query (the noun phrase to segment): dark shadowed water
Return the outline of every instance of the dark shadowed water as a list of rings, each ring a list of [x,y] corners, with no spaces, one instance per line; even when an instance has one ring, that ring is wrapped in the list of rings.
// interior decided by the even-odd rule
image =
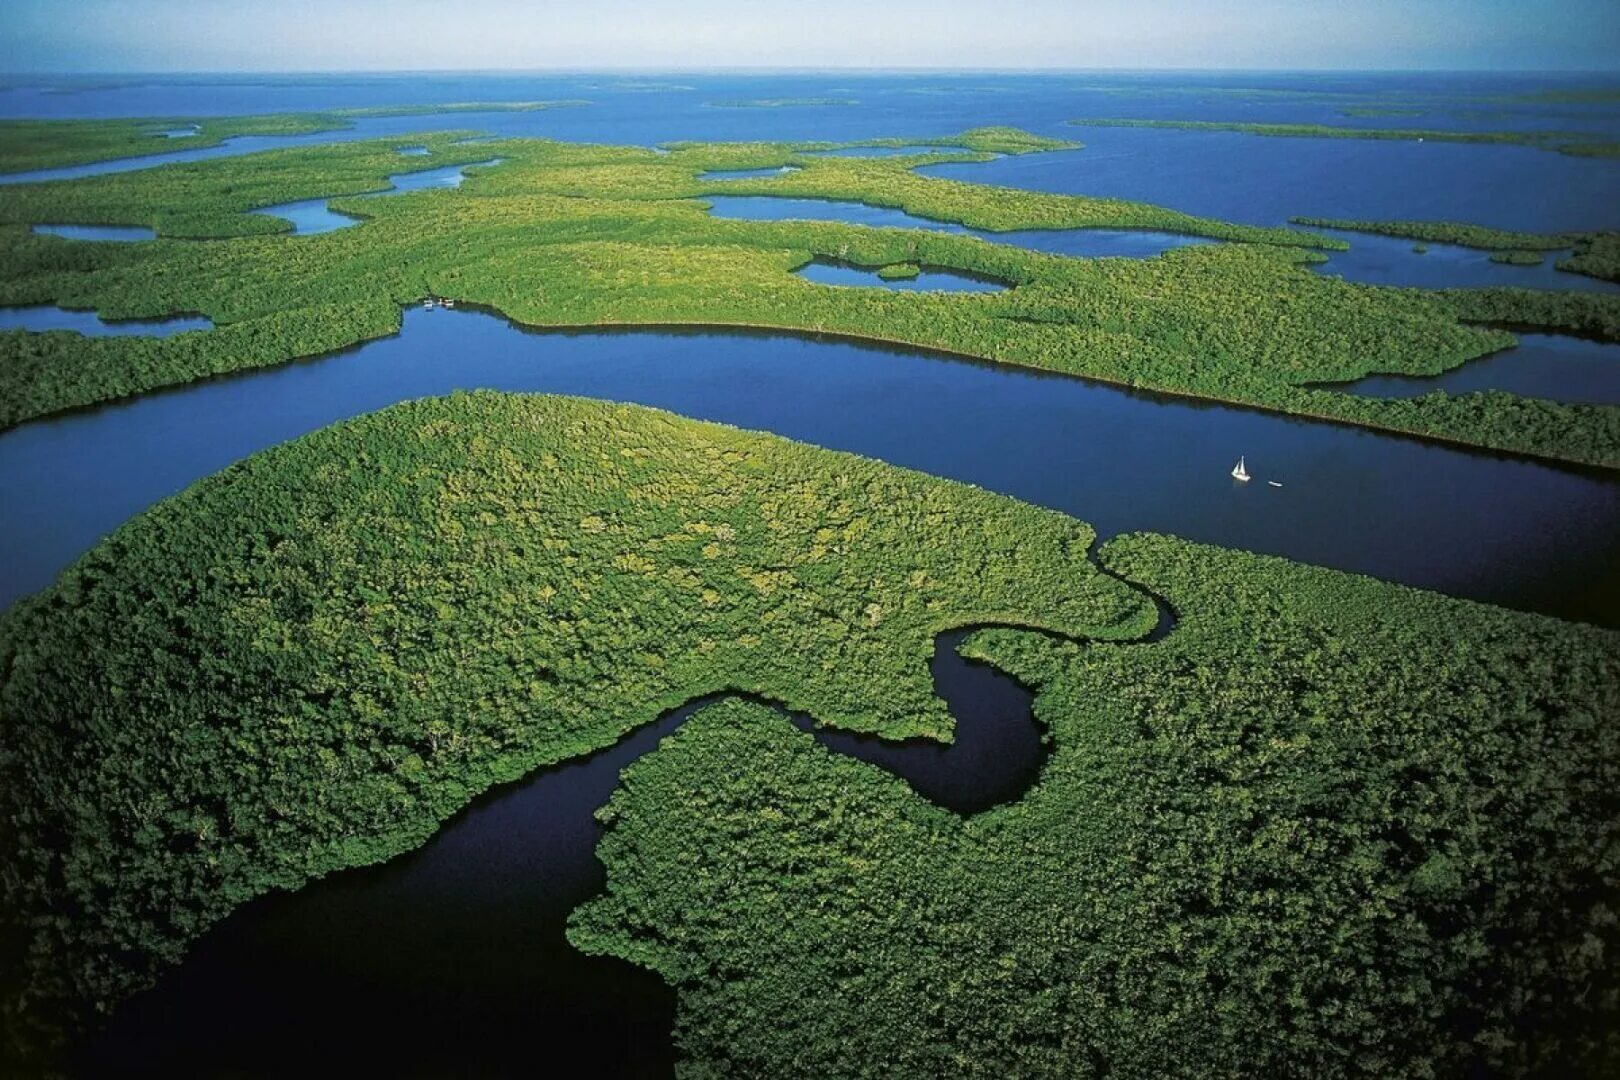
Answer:
[[[76,1054],[75,1071],[85,1076],[185,1076],[280,1077],[305,1073],[314,1047],[328,1075],[532,1077],[537,1046],[589,1044],[592,1077],[640,1077],[671,1072],[674,994],[655,974],[615,959],[584,957],[564,937],[569,912],[603,888],[606,874],[593,853],[603,830],[593,816],[618,784],[619,773],[713,698],[668,713],[603,750],[491,792],[457,815],[425,846],[384,865],[339,873],[297,891],[266,896],[241,908],[198,942],[185,963],[117,1011],[108,1028]],[[966,814],[1018,797],[1035,779],[1046,756],[1046,740],[1032,717],[1030,692],[989,666],[964,661],[954,650],[967,633],[941,634],[932,664],[936,690],[958,720],[955,744],[897,743],[818,729],[802,714],[788,718],[829,747],[900,774],[925,798]]]

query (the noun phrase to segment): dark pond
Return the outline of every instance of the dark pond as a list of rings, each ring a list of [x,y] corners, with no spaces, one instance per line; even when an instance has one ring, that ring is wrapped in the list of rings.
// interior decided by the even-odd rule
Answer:
[[[898,291],[928,291],[993,292],[1004,291],[1010,286],[995,279],[951,269],[925,267],[913,278],[884,278],[873,268],[860,267],[832,260],[817,259],[796,272],[799,276],[816,283],[831,285],[880,287]]]
[[[93,311],[64,309],[50,304],[18,307],[0,307],[0,330],[20,329],[36,332],[56,330],[71,330],[87,336],[149,336],[164,337],[187,331],[211,329],[213,324],[209,319],[199,316],[181,316],[159,319],[103,320]]]
[[[152,228],[139,226],[123,226],[51,224],[33,225],[33,233],[52,235],[74,240],[106,242],[135,242],[155,239],[156,234]]]
[[[1502,390],[1525,396],[1569,402],[1620,405],[1620,345],[1561,335],[1519,333],[1519,346],[1468,362],[1437,377],[1374,376],[1336,387],[1360,395],[1375,397],[1413,397],[1438,389],[1454,394],[1488,390]]]
[[[1205,238],[1144,230],[1080,229],[1028,230],[1009,232],[990,232],[913,215],[898,209],[871,206],[860,202],[783,197],[703,195],[715,217],[748,220],[819,220],[880,227],[916,228],[959,235],[971,235],[990,241],[1075,257],[1150,257],[1178,247],[1211,242]]]

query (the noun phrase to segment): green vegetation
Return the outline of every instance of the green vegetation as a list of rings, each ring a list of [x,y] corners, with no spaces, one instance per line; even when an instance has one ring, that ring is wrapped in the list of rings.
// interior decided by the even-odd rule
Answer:
[[[354,119],[470,112],[517,112],[586,105],[586,101],[535,101],[531,102],[475,102],[419,106],[395,106],[339,109],[323,112],[217,117],[185,117],[97,120],[0,120],[0,174],[94,163],[100,161],[216,146],[235,136],[295,136],[352,128]],[[181,139],[169,139],[162,134],[163,130],[195,126],[198,134]]]
[[[931,689],[932,639],[944,628],[994,621],[1117,641],[1143,636],[1158,620],[1152,602],[1087,562],[1093,531],[1066,516],[875,462],[637,408],[579,400],[480,394],[402,404],[257,455],[143,513],[102,542],[43,592],[0,615],[0,914],[0,976],[12,1046],[49,1043],[59,1021],[73,1029],[143,985],[211,924],[254,895],[410,850],[483,789],[592,751],[686,700],[731,689],[763,695],[847,729],[949,740],[952,720]]]
[[[1470,326],[1479,298],[1357,285],[1306,271],[1311,249],[1344,243],[1291,229],[1236,225],[1124,200],[1041,194],[917,175],[918,160],[979,160],[982,153],[1039,151],[1047,142],[1001,128],[966,132],[953,152],[889,158],[816,157],[802,144],[680,144],[667,152],[519,138],[466,147],[457,131],[304,147],[55,183],[14,185],[0,192],[0,304],[57,303],[119,318],[194,312],[212,319],[215,330],[166,338],[83,338],[70,333],[0,333],[0,424],[336,349],[397,331],[400,307],[429,294],[484,304],[528,325],[679,324],[769,326],[897,342],[1130,385],[1598,465],[1620,465],[1620,409],[1481,395],[1376,400],[1313,389],[1385,370],[1429,375],[1512,344],[1511,334]],[[1137,228],[1189,233],[1245,243],[1192,246],[1146,260],[1062,258],[962,235],[817,222],[721,220],[709,215],[700,200],[708,193],[855,200],[993,232],[1040,228]],[[794,273],[816,257],[874,268],[907,263],[980,274],[1018,287],[1003,293],[941,294],[817,286]],[[1556,300],[1508,292],[1488,298],[1502,323],[1564,325],[1573,320],[1620,339],[1620,298]],[[501,165],[470,168],[464,187],[371,199],[351,197],[384,189],[404,145],[427,145],[434,166],[502,158]],[[247,210],[330,195],[335,209],[367,219],[358,227],[310,237],[282,237],[288,223]],[[93,244],[34,234],[26,226],[42,222],[152,225],[160,239],[140,244]],[[781,167],[798,168],[765,179],[699,180],[706,171]]]
[[[1354,139],[1398,140],[1503,145],[1520,145],[1578,156],[1620,156],[1620,144],[1590,133],[1529,130],[1523,131],[1472,132],[1437,129],[1385,128],[1379,129],[1313,124],[1131,119],[1076,119],[1068,122],[1073,125],[1096,127],[1136,127],[1185,130],[1238,132],[1264,136]]]
[[[1609,86],[1571,89],[1565,90],[1547,90],[1516,95],[1505,100],[1527,103],[1578,104],[1604,104],[1620,102],[1620,87]]]
[[[1510,250],[1493,252],[1489,257],[1490,261],[1515,266],[1537,266],[1542,264],[1546,259],[1540,251]]]
[[[1061,515],[875,462],[638,408],[569,399],[483,393],[401,404],[259,454],[145,512],[0,620],[0,937],[9,1049],[45,1052],[178,959],[210,924],[260,892],[406,851],[486,787],[602,746],[671,705],[714,691],[750,690],[852,729],[946,737],[950,721],[930,690],[927,660],[937,630],[987,621],[1054,631],[982,631],[968,647],[1038,689],[1037,713],[1056,746],[1039,782],[1021,800],[965,820],[922,801],[886,772],[827,753],[772,712],[736,702],[702,712],[635,767],[607,810],[609,894],[576,914],[574,943],[653,967],[679,990],[685,1075],[1452,1075],[1473,1070],[1571,1072],[1603,1051],[1616,1011],[1613,845],[1620,635],[1267,559],[1140,535],[1104,548],[1109,569],[1168,597],[1180,619],[1167,639],[1142,643],[1157,614],[1143,593],[1088,563],[1091,529]]]
[[[1507,230],[1467,223],[1444,221],[1372,221],[1337,219],[1298,216],[1289,219],[1293,223],[1310,227],[1352,231],[1408,238],[1485,250],[1549,251],[1572,247],[1583,234],[1559,233],[1535,233]]]
[[[1611,281],[1620,282],[1620,233],[1612,232],[1584,234],[1577,241],[1571,256],[1557,263],[1559,269],[1583,274]]]
[[[1445,243],[1485,250],[1525,253],[1573,248],[1572,254],[1556,264],[1558,269],[1611,281],[1620,281],[1620,232],[1535,233],[1515,231],[1457,222],[1392,221],[1366,221],[1296,217],[1290,222],[1309,227],[1355,231]]]
[[[275,114],[235,117],[90,120],[0,120],[0,173],[20,172],[84,164],[114,159],[215,146],[229,138],[245,135],[291,136],[335,130],[348,126],[346,122],[328,115],[304,114]],[[196,125],[197,135],[178,140],[165,137],[163,129]]]
[[[914,280],[921,275],[921,267],[915,263],[895,263],[880,267],[877,271],[877,275],[880,279],[897,281],[904,280]]]
[[[608,894],[576,911],[569,938],[579,947],[651,967],[678,989],[681,1076],[1083,1077],[1609,1075],[1620,1056],[1620,934],[1614,914],[1620,815],[1612,780],[1620,752],[1612,690],[1620,678],[1620,636],[1292,564],[1149,535],[1105,546],[1105,565],[1166,595],[1182,621],[1156,645],[1074,645],[1005,630],[978,634],[968,648],[1031,685],[1056,748],[1038,784],[1018,802],[964,820],[928,804],[890,775],[825,750],[766,710],[738,702],[707,709],[631,766],[604,814]]]

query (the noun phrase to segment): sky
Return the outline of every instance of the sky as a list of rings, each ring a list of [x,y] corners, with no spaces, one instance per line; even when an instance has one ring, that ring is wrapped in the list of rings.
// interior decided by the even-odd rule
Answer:
[[[1555,70],[1613,71],[1620,67],[1620,0],[683,0],[153,0],[3,0],[0,4],[0,68],[7,72],[268,71],[794,68],[1091,68]]]

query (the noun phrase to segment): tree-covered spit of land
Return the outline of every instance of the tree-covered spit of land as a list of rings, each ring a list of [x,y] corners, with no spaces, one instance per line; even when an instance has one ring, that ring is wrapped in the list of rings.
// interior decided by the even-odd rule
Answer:
[[[0,335],[0,425],[244,369],[287,362],[396,332],[402,306],[432,295],[483,304],[531,326],[694,325],[770,327],[893,342],[1150,389],[1576,462],[1620,466],[1620,409],[1485,393],[1382,400],[1314,388],[1378,373],[1432,375],[1513,344],[1511,333],[1470,325],[1487,302],[1497,323],[1566,328],[1620,340],[1620,297],[1519,290],[1456,295],[1360,285],[1309,272],[1303,264],[1345,242],[1294,229],[1233,224],[1127,200],[1045,194],[918,175],[916,164],[1066,148],[1069,144],[997,127],[929,141],[934,151],[885,158],[816,156],[823,143],[672,144],[668,152],[520,138],[466,146],[456,131],[285,149],[60,182],[14,185],[0,192],[0,303],[90,308],[109,318],[201,313],[216,329],[155,339],[14,331]],[[851,200],[994,233],[1033,229],[1103,228],[1171,231],[1236,242],[1186,247],[1151,259],[1075,259],[928,229],[879,229],[833,222],[722,220],[701,201],[712,194]],[[794,272],[819,257],[873,268],[909,263],[981,275],[1017,286],[1002,293],[934,293],[816,285]],[[324,196],[362,225],[316,236],[286,236],[290,223],[249,210]],[[463,187],[375,199],[404,161],[471,165]],[[32,233],[41,223],[149,224],[159,236],[147,244],[97,244]],[[706,172],[797,166],[767,178],[702,180]],[[429,148],[430,158],[400,158],[405,145]]]
[[[678,990],[683,1075],[852,1076],[1454,1075],[1592,1070],[1616,1049],[1615,866],[1620,635],[1164,537],[1116,539],[1091,563],[1092,529],[1066,516],[868,460],[633,406],[488,392],[403,403],[258,454],[142,513],[0,620],[0,960],[8,1054],[33,1070],[184,954],[209,926],[256,895],[410,850],[483,789],[604,746],[669,707],[719,691],[755,694],[851,730],[948,739],[951,719],[932,693],[927,660],[939,630],[992,623],[968,647],[1033,688],[1055,752],[1033,788],[1015,802],[965,819],[926,802],[886,771],[826,753],[774,711],[737,702],[703,712],[631,770],[606,812],[609,893],[576,914],[573,942],[653,968]],[[1175,609],[1176,626],[1155,640],[1157,593]]]
[[[1389,140],[1523,146],[1554,151],[1573,156],[1604,157],[1620,156],[1620,143],[1604,135],[1584,132],[1533,130],[1493,132],[1441,129],[1399,128],[1377,128],[1307,123],[1270,123],[1226,121],[1113,118],[1088,118],[1067,121],[1077,127],[1130,127],[1196,131],[1222,131],[1274,137]]]

